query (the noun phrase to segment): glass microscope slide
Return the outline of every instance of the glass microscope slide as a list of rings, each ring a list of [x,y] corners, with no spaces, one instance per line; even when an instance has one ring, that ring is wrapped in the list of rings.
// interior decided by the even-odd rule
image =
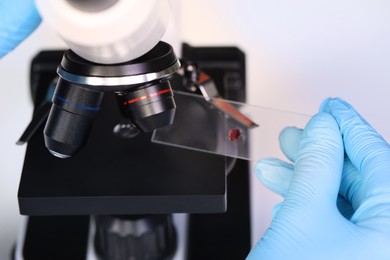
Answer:
[[[175,100],[177,105],[175,119],[172,125],[155,130],[152,137],[152,142],[177,147],[242,159],[254,161],[269,157],[280,157],[281,154],[279,146],[279,134],[286,127],[293,127],[304,128],[307,123],[310,119],[309,115],[300,114],[274,109],[251,105],[243,103],[221,99],[212,99],[206,100],[203,96],[184,92],[175,91]]]

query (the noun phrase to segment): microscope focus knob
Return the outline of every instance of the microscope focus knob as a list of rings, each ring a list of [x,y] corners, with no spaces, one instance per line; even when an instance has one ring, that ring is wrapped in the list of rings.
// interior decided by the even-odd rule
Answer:
[[[171,215],[139,215],[135,216],[98,216],[95,218],[96,222],[95,249],[101,260],[126,260],[130,259],[135,260],[146,260],[162,259],[167,260],[172,258],[176,250],[177,243],[176,234]]]

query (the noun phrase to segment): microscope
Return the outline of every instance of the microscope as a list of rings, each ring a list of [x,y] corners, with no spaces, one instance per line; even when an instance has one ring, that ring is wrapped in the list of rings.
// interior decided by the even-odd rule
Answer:
[[[236,47],[194,47],[184,43],[179,60],[170,44],[160,41],[169,23],[170,0],[61,0],[51,1],[37,0],[36,4],[44,20],[58,32],[70,49],[43,51],[34,58],[31,65],[31,92],[34,103],[33,119],[18,143],[28,143],[18,195],[20,212],[27,217],[12,255],[14,259],[96,259],[103,260],[150,259],[243,259],[250,250],[249,169],[247,161],[151,142],[155,131],[174,125],[189,125],[193,132],[216,137],[203,145],[212,147],[219,145],[218,129],[223,128],[219,115],[223,109],[234,110],[231,106],[210,104],[189,97],[195,96],[204,97],[209,94],[204,85],[212,86],[213,94],[232,100],[245,102],[245,54]],[[184,239],[177,230],[177,213],[186,213]],[[169,130],[170,134],[181,138],[181,130]],[[185,248],[179,256],[178,243]]]

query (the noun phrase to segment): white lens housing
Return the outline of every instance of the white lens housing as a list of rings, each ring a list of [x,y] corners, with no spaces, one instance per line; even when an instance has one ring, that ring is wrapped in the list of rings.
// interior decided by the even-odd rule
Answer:
[[[48,23],[74,52],[85,59],[96,63],[109,64],[121,63],[138,58],[150,50],[160,41],[164,34],[168,25],[170,13],[170,0],[118,0],[113,4],[102,10],[96,11],[89,11],[85,9],[78,8],[68,0],[36,0],[36,4],[41,15],[44,21]]]

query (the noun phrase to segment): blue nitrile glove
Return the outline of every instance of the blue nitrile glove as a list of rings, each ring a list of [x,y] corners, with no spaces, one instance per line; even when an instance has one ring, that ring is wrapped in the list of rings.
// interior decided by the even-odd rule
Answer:
[[[285,197],[284,201],[278,206],[269,229],[249,254],[248,259],[287,260],[295,259],[304,260],[320,259],[333,260],[345,259],[362,260],[373,259],[378,260],[390,258],[390,146],[349,104],[339,99],[328,99],[322,104],[320,113],[314,116],[303,131],[295,128],[287,128],[281,133],[280,141],[283,152],[294,164],[289,164],[276,159],[266,159],[258,163],[256,170],[259,179],[269,188]]]
[[[5,55],[11,51],[34,31],[40,23],[41,19],[39,15],[35,6],[34,0],[1,0],[0,3],[0,59]]]

